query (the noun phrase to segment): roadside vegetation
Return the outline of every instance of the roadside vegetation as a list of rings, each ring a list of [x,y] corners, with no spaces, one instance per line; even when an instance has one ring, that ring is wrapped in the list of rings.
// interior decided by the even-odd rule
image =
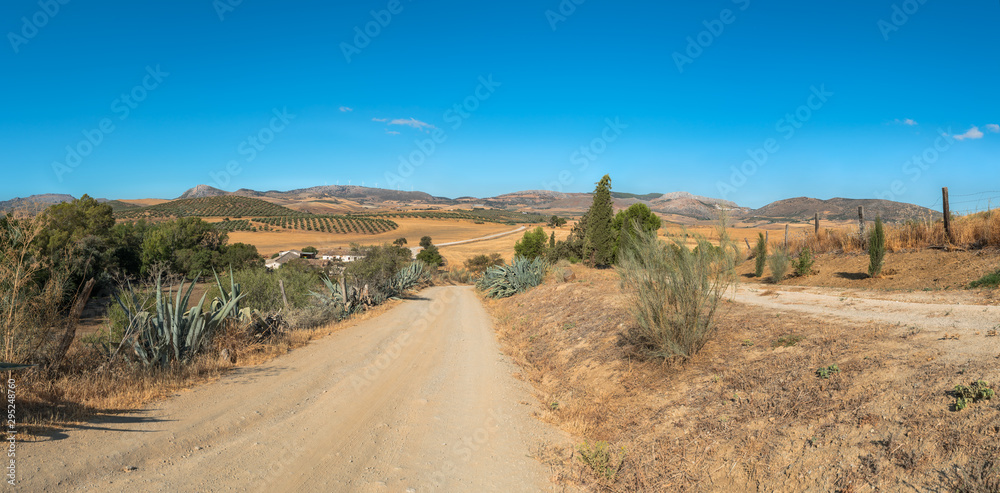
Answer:
[[[66,422],[83,419],[89,415],[129,409],[194,383],[215,377],[235,364],[253,364],[274,357],[329,331],[335,322],[363,314],[428,282],[431,269],[423,262],[412,260],[410,250],[399,245],[354,246],[365,257],[349,264],[329,262],[322,266],[299,259],[270,271],[253,245],[229,244],[225,230],[194,216],[149,223],[144,220],[116,222],[113,207],[86,197],[51,207],[34,217],[0,217],[0,331],[4,344],[3,363],[30,366],[20,371],[18,386],[25,391],[19,404],[25,411],[27,432],[41,434]],[[76,334],[87,303],[107,312],[107,324],[95,333]]]

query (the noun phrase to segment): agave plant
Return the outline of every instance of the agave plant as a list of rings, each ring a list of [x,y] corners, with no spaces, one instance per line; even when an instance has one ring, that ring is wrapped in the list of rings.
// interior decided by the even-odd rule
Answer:
[[[505,298],[520,293],[540,284],[549,266],[548,262],[541,258],[529,259],[518,255],[510,265],[495,266],[488,268],[480,279],[476,282],[477,289],[485,291],[487,296],[494,298]]]
[[[126,314],[129,324],[126,330],[126,337],[134,337],[132,344],[136,355],[147,367],[156,364],[166,368],[173,360],[185,364],[202,349],[225,319],[233,312],[243,294],[232,296],[230,292],[225,301],[218,306],[214,303],[207,313],[202,310],[207,292],[196,305],[187,311],[182,311],[188,306],[194,285],[193,281],[185,292],[183,279],[175,296],[174,304],[169,301],[169,296],[164,297],[161,276],[157,278],[155,313],[145,311],[133,312],[126,306],[116,294],[115,298]]]

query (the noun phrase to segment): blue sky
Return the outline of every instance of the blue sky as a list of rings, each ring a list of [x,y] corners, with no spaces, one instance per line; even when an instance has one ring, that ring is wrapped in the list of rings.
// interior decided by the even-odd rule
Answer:
[[[227,189],[283,190],[334,183],[421,190],[441,196],[489,196],[512,191],[543,188],[585,192],[606,172],[612,175],[614,190],[640,193],[684,190],[756,207],[790,196],[888,198],[930,206],[939,204],[940,186],[971,201],[954,208],[986,207],[981,198],[1000,196],[1000,126],[996,29],[1000,24],[1000,6],[996,2],[892,1],[807,2],[748,0],[688,2],[586,1],[426,2],[420,0],[333,2],[148,1],[11,0],[0,9],[6,43],[0,50],[1,199],[51,192],[114,198],[173,197],[199,182]]]

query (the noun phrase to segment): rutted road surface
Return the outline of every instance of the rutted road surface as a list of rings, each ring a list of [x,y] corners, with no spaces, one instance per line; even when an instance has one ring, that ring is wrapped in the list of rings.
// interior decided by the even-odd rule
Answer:
[[[950,334],[971,336],[996,328],[1000,320],[1000,307],[972,303],[974,296],[964,292],[950,293],[952,300],[941,300],[941,295],[934,293],[910,293],[888,294],[876,292],[853,292],[832,288],[773,286],[750,286],[739,285],[729,298],[740,303],[751,304],[784,311],[797,312],[825,318],[833,317],[855,322],[877,322],[910,326],[936,334]],[[1000,336],[992,340],[1000,344]],[[997,344],[988,344],[991,350]],[[888,297],[895,297],[900,299],[883,299]]]
[[[528,456],[540,441],[560,441],[562,436],[532,418],[528,386],[511,377],[516,368],[500,354],[488,316],[469,287],[436,287],[421,291],[419,299],[406,301],[382,315],[356,324],[264,365],[236,370],[219,380],[151,406],[147,411],[101,418],[52,441],[22,444],[18,458],[19,486],[31,491],[356,491],[364,492],[481,491],[527,492],[553,491],[547,468]]]

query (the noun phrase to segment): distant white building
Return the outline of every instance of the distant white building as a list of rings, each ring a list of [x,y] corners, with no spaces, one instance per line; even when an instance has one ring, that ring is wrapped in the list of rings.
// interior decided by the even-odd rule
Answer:
[[[351,251],[347,249],[339,249],[327,252],[326,252],[321,255],[322,260],[335,260],[343,262],[352,262],[363,258],[366,256],[361,253]]]
[[[265,268],[274,269],[280,268],[284,264],[292,260],[303,258],[304,259],[316,259],[316,253],[304,252],[297,250],[289,250],[285,251],[279,252],[278,257],[273,258],[265,261]]]

